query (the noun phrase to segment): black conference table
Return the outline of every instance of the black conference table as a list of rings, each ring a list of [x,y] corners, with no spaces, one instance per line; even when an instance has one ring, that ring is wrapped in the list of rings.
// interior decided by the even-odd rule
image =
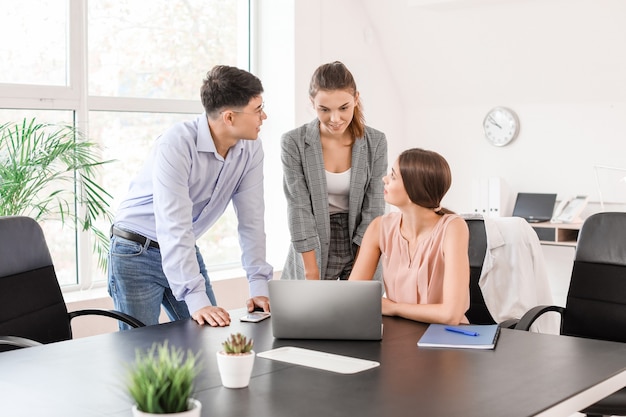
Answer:
[[[43,416],[50,417],[131,416],[131,401],[126,395],[124,385],[127,364],[134,360],[136,348],[147,349],[155,342],[168,340],[171,345],[202,352],[203,370],[197,380],[195,398],[202,401],[202,416],[236,417],[403,416],[413,415],[436,416],[567,416],[626,385],[626,344],[503,329],[495,350],[437,349],[417,348],[416,343],[428,325],[402,319],[385,317],[383,341],[327,341],[274,339],[271,330],[271,318],[259,323],[242,323],[237,320],[246,312],[241,309],[231,311],[232,325],[225,328],[212,328],[187,320],[0,353],[0,417]],[[341,374],[257,357],[249,387],[241,389],[228,389],[221,386],[215,355],[228,333],[240,331],[254,339],[256,353],[284,346],[293,346],[376,361],[381,366],[354,374]]]

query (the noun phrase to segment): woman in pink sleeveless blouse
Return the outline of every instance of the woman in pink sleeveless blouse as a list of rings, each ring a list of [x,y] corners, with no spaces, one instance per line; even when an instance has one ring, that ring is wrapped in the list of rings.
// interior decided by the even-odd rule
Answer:
[[[468,323],[465,313],[469,307],[469,269],[468,250],[469,232],[465,220],[441,206],[441,201],[451,185],[451,172],[448,164],[442,156],[435,152],[415,148],[404,151],[397,159],[388,175],[383,178],[385,201],[398,208],[400,212],[392,212],[374,219],[365,233],[358,256],[350,276],[351,280],[372,280],[379,259],[382,255],[383,276],[386,295],[382,301],[382,314],[392,316],[398,316],[422,322],[451,324]]]

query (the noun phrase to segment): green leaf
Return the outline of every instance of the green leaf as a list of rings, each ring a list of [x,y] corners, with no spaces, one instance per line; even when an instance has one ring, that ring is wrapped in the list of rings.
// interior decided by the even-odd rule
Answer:
[[[229,354],[238,354],[247,353],[251,351],[253,347],[253,339],[247,340],[247,337],[239,333],[231,334],[227,340],[222,343],[224,353]]]
[[[63,226],[78,227],[93,234],[93,248],[98,257],[98,266],[106,271],[109,237],[95,226],[99,219],[110,222],[113,217],[109,209],[112,197],[98,182],[98,169],[112,161],[100,161],[100,148],[97,143],[87,140],[81,132],[72,126],[61,124],[48,124],[38,123],[35,118],[30,119],[25,118],[18,122],[11,122],[0,124],[0,216],[17,215],[29,216],[38,221],[59,220]]]
[[[188,400],[192,396],[195,379],[201,367],[197,362],[198,355],[194,355],[190,350],[185,354],[178,348],[168,346],[167,340],[161,344],[155,343],[145,353],[137,349],[135,363],[129,370],[128,392],[141,411],[158,414],[186,411],[188,406]]]

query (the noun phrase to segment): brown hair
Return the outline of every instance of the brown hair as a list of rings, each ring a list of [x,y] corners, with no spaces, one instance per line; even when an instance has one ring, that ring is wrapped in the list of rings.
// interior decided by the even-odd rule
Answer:
[[[355,97],[357,90],[356,83],[351,73],[344,64],[338,61],[319,66],[315,71],[311,79],[309,89],[309,97],[314,98],[320,90],[330,91],[337,90],[346,90]],[[354,115],[348,129],[354,138],[363,138],[365,130],[365,121],[363,113],[361,109],[362,105],[359,97],[354,109]]]
[[[446,160],[439,154],[435,152],[417,148],[406,150],[400,154],[398,161],[399,169],[407,194],[412,202],[422,207],[433,209],[436,213],[441,215],[453,212],[440,206],[442,199],[449,189],[452,181],[451,170]]]

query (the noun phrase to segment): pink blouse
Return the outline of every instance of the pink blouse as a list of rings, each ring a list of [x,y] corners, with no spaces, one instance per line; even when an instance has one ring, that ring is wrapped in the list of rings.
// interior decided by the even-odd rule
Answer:
[[[429,237],[419,242],[413,254],[409,253],[408,241],[400,234],[401,212],[392,212],[381,217],[380,246],[382,254],[383,275],[386,295],[390,300],[401,303],[422,304],[437,304],[443,302],[444,257],[443,250],[443,241],[448,223],[459,216],[452,214],[446,214],[438,221]],[[467,309],[469,309],[469,296],[468,298]]]

